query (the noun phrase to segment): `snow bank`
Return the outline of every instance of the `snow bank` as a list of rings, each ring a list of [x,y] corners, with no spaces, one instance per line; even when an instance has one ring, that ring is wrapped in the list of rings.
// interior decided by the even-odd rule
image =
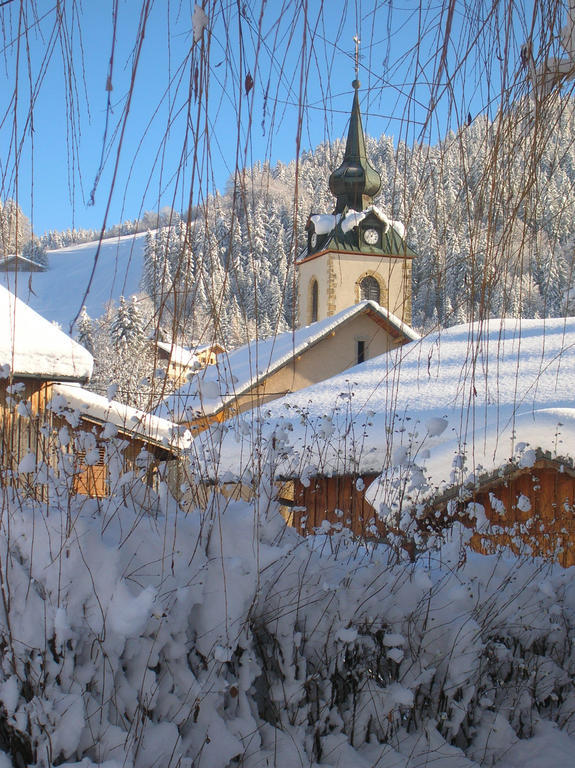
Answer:
[[[0,285],[0,370],[3,370],[3,377],[7,377],[9,372],[16,376],[24,376],[50,380],[67,380],[86,381],[91,376],[94,360],[88,351],[6,289]]]
[[[547,753],[559,764],[572,756],[575,704],[571,681],[574,658],[575,598],[571,572],[537,562],[470,555],[460,562],[462,540],[455,536],[436,559],[394,564],[386,547],[358,548],[345,533],[303,540],[285,526],[263,485],[254,503],[230,502],[215,494],[206,510],[183,513],[163,485],[146,513],[129,493],[91,501],[68,495],[63,487],[53,487],[50,506],[3,491],[0,550],[11,554],[3,560],[2,582],[10,597],[2,602],[0,629],[4,649],[0,659],[3,734],[8,734],[12,759],[30,764],[151,768],[158,765],[209,768],[312,765],[344,768],[427,765],[431,760],[449,768],[510,767],[514,765],[539,766]]]

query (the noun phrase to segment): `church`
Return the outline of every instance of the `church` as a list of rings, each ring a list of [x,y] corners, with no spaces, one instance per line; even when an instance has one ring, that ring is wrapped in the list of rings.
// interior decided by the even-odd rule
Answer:
[[[336,202],[333,212],[311,213],[307,223],[307,246],[296,262],[298,277],[298,304],[296,329],[265,339],[257,339],[228,353],[219,355],[216,362],[193,375],[183,386],[160,403],[155,413],[186,425],[196,434],[210,425],[325,380],[351,367],[388,352],[420,337],[411,327],[411,276],[414,253],[407,244],[403,225],[387,216],[373,201],[381,186],[381,177],[368,161],[359,102],[359,82],[353,81],[354,95],[344,156],[341,165],[329,176],[329,185]]]
[[[412,262],[415,254],[405,242],[405,231],[401,222],[390,220],[372,201],[381,188],[381,178],[367,158],[358,94],[360,82],[353,80],[354,96],[343,163],[329,177],[329,187],[337,202],[332,214],[319,213],[310,215],[307,226],[308,239],[307,250],[298,261],[298,322],[300,327],[335,314],[349,306],[363,300],[373,300],[407,325],[411,322],[411,284]]]

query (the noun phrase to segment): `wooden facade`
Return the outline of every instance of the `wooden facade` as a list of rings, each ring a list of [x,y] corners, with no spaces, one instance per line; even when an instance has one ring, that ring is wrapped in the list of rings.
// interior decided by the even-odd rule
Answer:
[[[50,463],[46,441],[41,431],[46,406],[51,397],[51,382],[29,379],[13,380],[1,379],[0,387],[0,486],[13,485],[18,479],[18,484],[25,486],[31,482],[29,476],[18,477],[18,466],[25,456],[31,453],[35,455],[38,461]]]
[[[365,475],[323,476],[312,476],[306,485],[298,479],[283,483],[279,495],[287,521],[303,535],[311,534],[318,530],[336,529],[344,527],[350,529],[355,536],[366,538],[372,538],[383,534],[384,528],[373,507],[365,498],[365,491],[378,475],[370,473]],[[326,520],[330,529],[325,524]]]
[[[570,462],[549,458],[540,454],[532,467],[517,467],[510,465],[502,472],[497,472],[479,479],[475,488],[466,492],[464,500],[459,500],[460,489],[436,500],[426,522],[428,527],[448,527],[455,516],[469,528],[474,529],[478,527],[475,518],[469,514],[469,502],[480,504],[484,511],[488,525],[474,531],[469,546],[475,551],[485,554],[492,554],[504,546],[517,554],[538,556],[556,560],[564,567],[575,565],[575,469]],[[438,518],[437,512],[444,513]]]
[[[531,467],[511,466],[479,479],[476,488],[463,491],[458,487],[429,503],[418,521],[420,531],[432,533],[447,532],[455,519],[474,531],[468,544],[472,550],[484,554],[491,554],[504,547],[519,555],[530,555],[555,560],[565,567],[575,565],[575,468],[567,462],[540,455]],[[401,533],[386,526],[377,516],[375,509],[365,498],[365,491],[376,478],[376,474],[337,476],[315,476],[305,485],[299,480],[285,481],[278,493],[286,520],[303,535],[346,527],[356,538],[377,539],[390,532]],[[469,503],[480,504],[488,525],[478,525],[477,518],[470,513]],[[406,550],[412,550],[406,538]]]

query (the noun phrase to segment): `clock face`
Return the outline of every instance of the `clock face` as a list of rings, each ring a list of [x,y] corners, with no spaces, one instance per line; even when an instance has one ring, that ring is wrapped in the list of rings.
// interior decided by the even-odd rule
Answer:
[[[311,235],[310,240],[310,244],[312,249],[316,249],[315,248],[317,244],[317,234],[314,230]]]
[[[379,239],[379,234],[377,230],[373,228],[369,228],[364,231],[363,237],[365,242],[369,245],[376,245]]]

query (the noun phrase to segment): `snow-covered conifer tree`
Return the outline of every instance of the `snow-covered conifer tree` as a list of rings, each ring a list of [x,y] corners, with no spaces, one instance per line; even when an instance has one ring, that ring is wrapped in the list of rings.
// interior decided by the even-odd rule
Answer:
[[[77,338],[80,344],[82,344],[89,352],[94,353],[94,341],[93,337],[94,331],[92,321],[87,312],[86,306],[84,305],[80,313],[77,324]]]
[[[45,244],[39,238],[32,238],[22,247],[22,256],[34,262],[43,266],[48,266],[48,261]]]
[[[140,344],[144,336],[144,332],[141,318],[137,307],[136,297],[133,297],[128,301],[121,295],[119,307],[110,327],[111,339],[116,349],[126,351],[129,347],[133,350]]]

